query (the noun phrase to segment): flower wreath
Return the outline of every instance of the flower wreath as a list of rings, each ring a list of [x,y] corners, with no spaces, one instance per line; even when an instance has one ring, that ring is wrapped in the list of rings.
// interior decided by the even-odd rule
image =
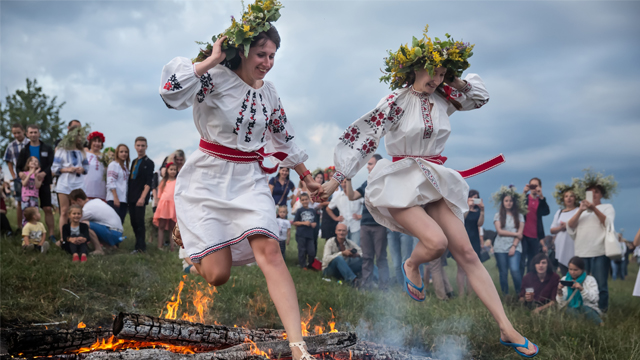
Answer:
[[[470,66],[468,59],[473,55],[472,51],[475,45],[459,41],[453,40],[449,34],[445,34],[447,40],[441,40],[436,37],[434,42],[427,36],[428,28],[426,24],[422,39],[413,38],[411,47],[406,44],[401,46],[396,52],[388,51],[388,57],[384,58],[385,64],[384,74],[379,80],[389,84],[392,91],[393,90],[404,87],[407,83],[409,74],[414,70],[426,69],[430,75],[433,75],[435,68],[443,66],[450,70],[458,77]]]
[[[84,126],[79,126],[75,127],[68,131],[68,133],[62,138],[58,144],[57,148],[62,148],[66,150],[77,150],[76,143],[78,139],[84,139],[87,132],[89,132],[90,128],[88,124]]]
[[[110,156],[110,153],[115,155],[115,149],[112,147],[107,147],[103,149],[103,150],[101,159],[100,159],[103,164],[103,165],[106,169],[112,160]]]
[[[583,199],[580,195],[579,186],[578,181],[580,180],[573,178],[571,185],[561,182],[555,185],[555,192],[552,194],[556,201],[556,203],[562,207],[564,207],[564,194],[568,191],[572,191],[576,198],[576,205]]]
[[[222,34],[212,36],[212,42],[215,43],[217,39],[224,36],[229,37],[222,43],[222,49],[225,53],[227,62],[237,55],[239,46],[243,45],[245,56],[248,56],[250,46],[254,38],[260,33],[268,30],[271,26],[271,22],[277,21],[280,17],[280,9],[284,7],[278,0],[257,0],[247,7],[247,11],[243,12],[241,22],[239,22],[231,15],[232,24]],[[197,57],[192,62],[203,62],[207,57],[205,53],[212,50],[212,43],[204,42],[195,42],[200,45],[206,45],[205,49],[201,49]],[[244,10],[244,2],[242,7]]]
[[[507,195],[511,196],[511,197],[514,202],[514,206],[517,206],[519,213],[526,215],[528,211],[524,203],[523,194],[518,192],[515,186],[513,185],[506,186],[502,185],[498,191],[491,196],[495,206],[499,209],[505,196]]]
[[[87,141],[89,142],[94,138],[99,138],[104,145],[105,139],[105,137],[103,133],[96,131],[93,132],[91,132],[87,137]]]
[[[585,172],[583,179],[575,179],[576,183],[576,189],[579,193],[575,195],[583,199],[586,198],[586,190],[593,187],[599,187],[602,192],[603,199],[609,199],[612,195],[617,193],[617,186],[618,184],[614,179],[613,175],[606,176],[601,172],[596,172],[589,168],[582,170]]]

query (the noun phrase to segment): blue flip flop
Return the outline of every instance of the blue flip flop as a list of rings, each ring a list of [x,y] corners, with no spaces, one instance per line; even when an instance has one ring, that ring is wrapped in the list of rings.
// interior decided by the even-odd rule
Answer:
[[[404,267],[406,261],[402,263],[402,271],[404,278],[404,284],[403,286],[405,291],[412,299],[416,301],[421,302],[425,301],[425,298],[421,299],[415,297],[409,290],[408,286],[412,286],[416,291],[422,292],[424,288],[424,283],[422,287],[418,287],[409,280],[406,274]]]
[[[536,351],[535,353],[531,355],[527,355],[521,352],[517,349],[518,347],[527,348],[529,344],[529,340],[525,337],[525,343],[523,344],[508,343],[503,341],[504,340],[500,339],[500,343],[505,346],[511,347],[515,350],[517,354],[523,357],[530,358],[534,357],[538,354],[539,350],[538,346],[534,343],[532,343],[535,347]]]

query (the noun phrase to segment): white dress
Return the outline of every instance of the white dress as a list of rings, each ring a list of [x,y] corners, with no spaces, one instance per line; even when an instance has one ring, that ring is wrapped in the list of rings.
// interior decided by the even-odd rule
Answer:
[[[384,135],[387,153],[391,156],[416,156],[427,157],[441,155],[451,131],[449,116],[457,110],[450,102],[437,93],[429,96],[417,92],[410,88],[402,88],[383,98],[376,107],[349,126],[341,137],[334,154],[336,170],[335,179],[340,181],[344,178],[352,178],[368,161],[377,149],[380,140]],[[385,159],[379,161],[369,175],[365,196],[365,204],[376,221],[389,229],[412,235],[391,217],[388,208],[405,208],[423,205],[443,199],[455,215],[464,223],[464,215],[468,210],[467,200],[469,187],[466,182],[458,172],[441,165],[430,162],[423,159],[406,158],[395,163]],[[475,74],[468,74],[465,79],[467,86],[460,91],[453,90],[451,96],[461,103],[464,111],[479,108],[489,100],[489,96],[480,77]]]
[[[233,265],[242,265],[255,261],[252,250],[245,238],[259,234],[278,240],[279,227],[274,212],[275,204],[268,185],[268,176],[257,163],[233,163],[206,154],[199,149],[190,156],[178,176],[174,196],[178,221],[184,246],[192,261],[199,262],[203,257],[231,245]],[[295,134],[282,106],[274,85],[266,80],[260,89],[254,89],[244,82],[231,70],[221,65],[216,66],[201,77],[195,76],[195,67],[188,58],[177,57],[163,68],[160,89],[160,94],[168,107],[180,110],[193,106],[193,118],[202,139],[245,152],[254,152],[264,147],[266,152],[280,151],[288,154],[287,158],[280,163],[281,167],[292,168],[309,158],[293,141]]]
[[[84,178],[84,190],[87,196],[91,198],[99,198],[104,200],[106,197],[106,191],[105,168],[99,158],[94,154],[90,152],[87,152],[88,170],[87,174]]]
[[[76,189],[82,189],[84,185],[84,178],[86,175],[88,168],[88,163],[84,151],[78,150],[67,150],[59,147],[55,152],[54,161],[51,167],[51,172],[58,177],[55,188],[55,192],[59,194],[64,194],[68,195],[72,191]],[[75,173],[61,173],[62,169],[69,167],[82,167],[84,170],[82,174]]]
[[[555,247],[556,257],[559,263],[567,267],[568,267],[569,261],[574,255],[574,240],[566,230],[558,232],[555,236]],[[560,222],[567,224],[578,210],[576,207],[575,209],[567,212],[562,212],[561,208],[555,215],[551,226],[552,228],[560,226]]]

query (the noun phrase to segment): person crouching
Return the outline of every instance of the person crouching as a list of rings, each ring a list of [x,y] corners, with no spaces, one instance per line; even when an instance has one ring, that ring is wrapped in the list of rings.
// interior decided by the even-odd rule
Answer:
[[[602,326],[601,311],[598,306],[599,298],[599,293],[598,284],[595,278],[589,275],[584,271],[585,267],[585,262],[582,258],[575,256],[569,260],[568,274],[562,278],[558,286],[558,291],[556,299],[561,309],[566,306],[566,313],[576,316],[583,315],[588,319]]]
[[[358,245],[346,238],[347,234],[347,226],[340,222],[336,227],[336,236],[327,240],[325,244],[322,262],[323,277],[333,277],[344,280],[348,283],[353,283],[362,270],[362,250]]]

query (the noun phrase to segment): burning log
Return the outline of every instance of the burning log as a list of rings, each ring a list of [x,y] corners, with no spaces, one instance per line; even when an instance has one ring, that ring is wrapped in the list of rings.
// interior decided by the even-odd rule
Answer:
[[[7,352],[14,355],[21,354],[25,356],[41,356],[61,354],[89,346],[94,343],[99,339],[107,338],[111,336],[111,330],[98,329],[82,328],[83,329],[63,330],[19,329],[3,329],[2,334],[3,342],[6,347]]]
[[[113,333],[117,338],[150,342],[159,342],[184,346],[195,345],[202,350],[211,349],[211,350],[238,345],[248,341],[259,342],[284,340],[284,330],[258,329],[253,330],[219,325],[208,325],[179,320],[172,320],[135,314],[120,313],[114,321]]]

